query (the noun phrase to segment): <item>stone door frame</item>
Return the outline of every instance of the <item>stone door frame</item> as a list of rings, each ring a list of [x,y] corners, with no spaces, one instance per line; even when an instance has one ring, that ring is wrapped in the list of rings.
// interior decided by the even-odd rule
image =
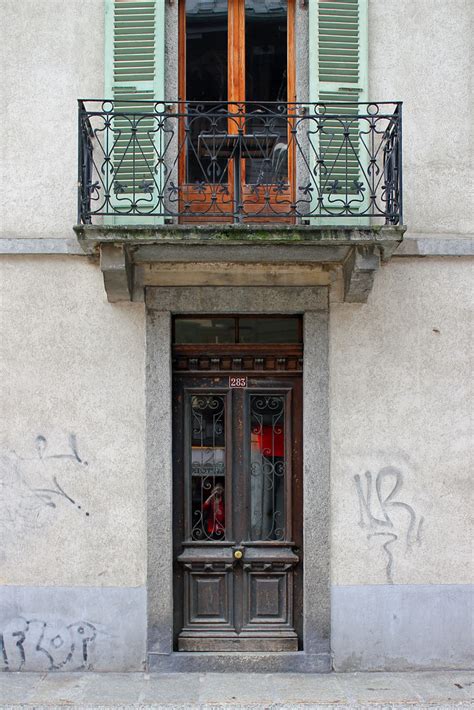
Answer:
[[[154,287],[146,289],[146,438],[148,571],[147,576],[148,618],[147,659],[149,671],[209,672],[213,671],[306,672],[330,671],[330,530],[329,526],[330,496],[329,387],[328,334],[329,316],[328,288],[322,287],[204,287]],[[172,496],[172,375],[171,352],[172,343],[171,320],[173,315],[197,313],[302,314],[304,350],[303,371],[303,528],[304,550],[303,613],[303,650],[298,652],[262,653],[187,653],[173,651],[173,561],[172,538],[173,521]]]

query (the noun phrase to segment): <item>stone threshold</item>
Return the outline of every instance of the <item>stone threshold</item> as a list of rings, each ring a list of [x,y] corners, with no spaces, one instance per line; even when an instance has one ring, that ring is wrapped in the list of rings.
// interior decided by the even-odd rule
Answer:
[[[219,652],[215,653],[181,652],[167,654],[148,653],[148,668],[152,672],[209,673],[209,672],[232,673],[326,673],[331,672],[331,656],[329,651],[310,654],[303,651],[295,652],[279,652],[275,653],[257,652],[248,653],[244,652]]]

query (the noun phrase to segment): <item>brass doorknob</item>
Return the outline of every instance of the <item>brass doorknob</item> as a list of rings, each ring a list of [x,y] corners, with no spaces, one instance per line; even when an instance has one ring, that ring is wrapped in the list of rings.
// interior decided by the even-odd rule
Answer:
[[[240,560],[243,556],[243,552],[240,550],[235,550],[234,553],[234,558],[238,560]]]

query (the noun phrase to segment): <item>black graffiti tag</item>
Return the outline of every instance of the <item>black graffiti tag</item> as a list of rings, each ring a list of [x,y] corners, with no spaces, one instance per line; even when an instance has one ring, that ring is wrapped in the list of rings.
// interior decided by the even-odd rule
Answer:
[[[3,663],[4,670],[17,671],[30,668],[36,669],[40,668],[51,671],[60,670],[66,666],[72,670],[81,670],[92,669],[90,657],[90,650],[98,633],[96,627],[90,622],[80,621],[69,624],[53,621],[48,622],[42,619],[19,617],[10,621],[0,633],[0,657]]]

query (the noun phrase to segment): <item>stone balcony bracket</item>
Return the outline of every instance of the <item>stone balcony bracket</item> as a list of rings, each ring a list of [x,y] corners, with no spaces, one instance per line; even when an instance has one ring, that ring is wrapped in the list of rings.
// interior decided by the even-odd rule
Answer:
[[[342,279],[344,302],[365,303],[372,288],[375,272],[382,262],[388,261],[402,241],[406,226],[362,226],[224,225],[129,226],[119,225],[79,225],[74,227],[79,243],[86,254],[99,259],[108,301],[114,302],[143,300],[145,288],[150,286],[246,286],[331,286],[338,277]]]

